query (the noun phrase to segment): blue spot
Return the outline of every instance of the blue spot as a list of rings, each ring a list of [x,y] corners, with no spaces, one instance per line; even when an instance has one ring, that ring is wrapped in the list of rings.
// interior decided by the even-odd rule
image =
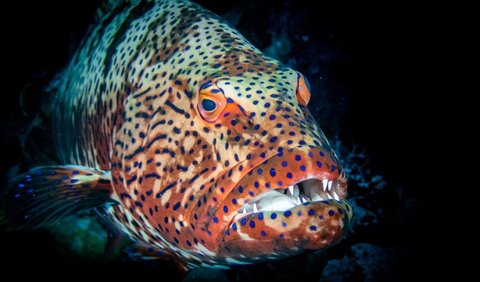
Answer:
[[[214,217],[213,220],[215,223],[219,223],[217,222],[219,221],[217,217]]]
[[[28,194],[33,193],[34,189],[31,189],[27,190],[27,193],[30,193]]]
[[[269,141],[271,142],[269,143],[272,143],[276,141],[277,139],[277,137],[275,136],[273,137],[271,137]]]
[[[266,236],[266,232],[265,231],[261,231],[261,236]]]
[[[236,199],[232,199],[232,203],[235,204],[237,204],[237,200]]]
[[[249,195],[253,197],[254,195],[255,194],[251,191],[247,193],[249,194]]]
[[[274,115],[270,115],[269,118],[271,120],[273,120],[277,117]]]
[[[21,195],[17,193],[17,194],[14,195],[14,198],[19,198]]]
[[[310,228],[310,230],[315,231],[317,230],[317,227],[313,225],[311,225]]]
[[[231,120],[231,125],[234,126],[236,125],[236,120]]]
[[[78,179],[71,179],[71,181],[70,181],[72,184],[78,182]]]
[[[282,222],[282,226],[285,227],[287,226],[286,222]]]
[[[227,213],[228,212],[228,208],[229,207],[225,206],[223,208],[224,213]]]
[[[288,172],[287,174],[287,178],[292,178],[292,176],[293,178],[292,173]]]
[[[285,167],[289,164],[285,161],[283,161],[282,164],[283,167]]]
[[[79,171],[73,171],[72,174],[75,175],[79,174]]]
[[[323,167],[322,166],[322,163],[319,161],[316,162],[316,163],[319,168]]]
[[[343,209],[340,209],[339,207],[338,211],[341,216],[343,213]]]
[[[264,218],[263,212],[260,212],[258,215],[258,219],[261,220],[265,219]]]
[[[291,211],[289,210],[284,212],[284,216],[288,218],[291,214]]]
[[[273,178],[274,176],[275,178],[276,172],[274,168],[271,168],[270,170],[270,174]]]
[[[242,218],[240,223],[242,224],[240,225],[245,225],[246,223],[246,218],[244,218],[246,217]]]
[[[313,153],[311,152],[308,153],[309,157],[313,157]]]
[[[236,231],[237,230],[237,226],[235,222],[232,226],[232,230]]]
[[[297,216],[302,216],[302,212],[300,211],[298,211],[297,214]]]
[[[323,151],[320,151],[319,155],[323,157],[324,155],[325,157],[325,155]]]
[[[329,210],[328,214],[330,215],[328,216],[332,216],[336,213],[332,210]]]
[[[240,185],[238,189],[239,193],[243,193],[243,187],[241,186]]]
[[[284,234],[280,234],[279,236],[280,238],[284,238]]]
[[[20,183],[19,185],[18,183],[18,188],[21,189],[25,187],[26,186],[22,183]]]
[[[296,161],[300,161],[301,160],[301,156],[300,155],[296,155],[295,158]]]
[[[272,213],[270,216],[271,219],[273,219],[277,218],[277,214],[276,213]]]
[[[256,180],[254,184],[255,188],[259,188],[259,184]]]
[[[180,202],[178,202],[174,205],[173,210],[177,210],[180,206]]]
[[[332,165],[331,166],[331,167],[330,171],[333,172],[336,168],[336,166]]]
[[[306,167],[303,165],[301,165],[300,168],[303,172],[304,171],[306,170]]]
[[[229,236],[230,234],[229,230],[227,229],[225,233],[225,234]]]
[[[230,98],[227,98],[227,103],[234,103],[234,100]]]
[[[252,219],[249,224],[249,225],[251,228],[255,228],[255,223]]]
[[[312,216],[315,214],[315,210],[314,209],[310,209],[308,212],[309,215]]]
[[[280,185],[280,187],[283,186],[283,182],[282,181],[278,181],[277,183],[279,187]]]
[[[265,156],[266,156],[264,152],[263,151],[260,155],[260,157],[265,158]]]

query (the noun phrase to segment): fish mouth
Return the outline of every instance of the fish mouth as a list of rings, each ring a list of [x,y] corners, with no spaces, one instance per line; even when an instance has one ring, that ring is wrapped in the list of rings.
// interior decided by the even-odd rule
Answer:
[[[237,210],[236,214],[230,224],[231,225],[235,222],[256,213],[265,212],[282,212],[290,210],[302,205],[304,206],[318,202],[328,203],[328,201],[333,200],[340,202],[344,200],[347,186],[346,179],[342,178],[331,180],[327,178],[319,179],[311,178],[290,184],[286,187],[277,188],[261,193],[252,199]]]
[[[253,167],[236,182],[222,201],[214,215],[218,219],[219,228],[216,237],[220,244],[218,254],[244,262],[258,261],[260,259],[274,259],[292,255],[305,251],[314,251],[329,247],[340,241],[349,229],[352,212],[351,206],[345,199],[347,195],[347,181],[342,166],[333,151],[320,147],[298,147],[286,150],[263,160]]]

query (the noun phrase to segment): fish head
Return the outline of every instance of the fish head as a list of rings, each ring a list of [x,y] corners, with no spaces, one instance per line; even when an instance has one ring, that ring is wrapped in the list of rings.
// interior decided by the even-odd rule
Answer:
[[[219,77],[201,84],[198,91],[197,112],[209,130],[209,152],[216,161],[216,167],[221,171],[211,183],[194,208],[194,214],[203,216],[202,228],[209,231],[204,239],[211,249],[215,249],[218,256],[224,257],[228,262],[239,263],[285,257],[308,250],[319,250],[332,245],[340,240],[348,229],[352,213],[351,207],[345,199],[347,192],[347,183],[343,167],[319,126],[307,108],[311,93],[308,83],[303,75],[287,67],[278,67],[275,71],[267,72],[259,79],[258,73],[236,77]]]

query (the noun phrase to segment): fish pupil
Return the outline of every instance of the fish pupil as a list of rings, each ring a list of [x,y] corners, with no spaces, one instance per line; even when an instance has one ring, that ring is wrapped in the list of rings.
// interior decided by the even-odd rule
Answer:
[[[216,109],[216,104],[213,100],[205,98],[205,99],[202,100],[202,106],[204,110],[208,112],[212,111]]]

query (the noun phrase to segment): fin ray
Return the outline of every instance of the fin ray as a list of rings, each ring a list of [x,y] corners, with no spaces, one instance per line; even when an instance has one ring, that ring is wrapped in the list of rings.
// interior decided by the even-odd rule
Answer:
[[[2,208],[0,214],[1,221],[7,224],[11,228],[21,228],[26,227],[35,228],[43,226],[51,225],[64,216],[78,211],[84,209],[96,207],[109,203],[116,203],[110,196],[112,190],[110,173],[96,169],[74,165],[68,165],[64,166],[44,166],[35,168],[26,173],[19,175],[11,180],[8,186],[2,194],[3,198]]]

